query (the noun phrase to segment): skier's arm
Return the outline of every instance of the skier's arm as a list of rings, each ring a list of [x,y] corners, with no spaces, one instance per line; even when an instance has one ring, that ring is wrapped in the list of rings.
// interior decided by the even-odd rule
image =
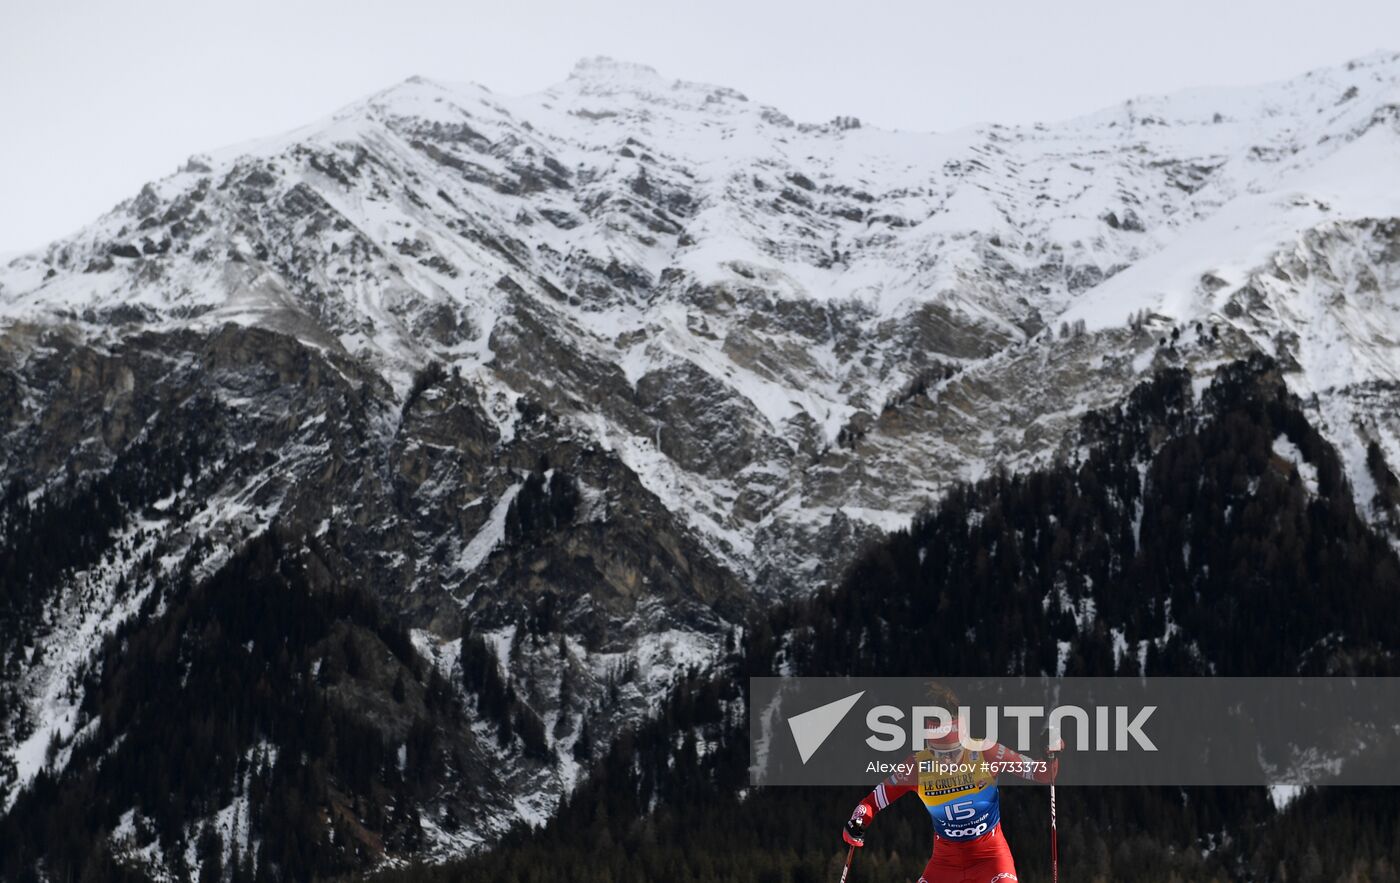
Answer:
[[[998,773],[1005,773],[1043,784],[1053,783],[1058,771],[1059,758],[1052,754],[1046,762],[1037,762],[999,743],[994,743],[991,747],[983,752],[983,761],[994,765]]]
[[[853,846],[862,846],[865,830],[878,812],[903,795],[912,791],[917,787],[917,774],[905,774],[896,773],[878,785],[856,806],[843,831],[843,840]],[[903,763],[909,764],[908,769],[916,769],[914,756],[910,755]]]

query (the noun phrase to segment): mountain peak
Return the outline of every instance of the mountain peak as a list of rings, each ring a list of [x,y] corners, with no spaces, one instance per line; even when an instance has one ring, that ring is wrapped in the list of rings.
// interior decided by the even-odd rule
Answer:
[[[747,98],[734,89],[707,83],[687,81],[664,76],[648,65],[618,60],[604,56],[595,56],[578,61],[567,80],[552,91],[602,98],[623,96],[652,105],[661,105],[692,110],[714,110],[728,102],[731,106],[747,102]]]
[[[575,65],[570,75],[571,79],[599,80],[616,81],[621,80],[644,81],[661,81],[662,77],[655,69],[649,66],[637,63],[617,60],[610,57],[600,56],[581,58]]]

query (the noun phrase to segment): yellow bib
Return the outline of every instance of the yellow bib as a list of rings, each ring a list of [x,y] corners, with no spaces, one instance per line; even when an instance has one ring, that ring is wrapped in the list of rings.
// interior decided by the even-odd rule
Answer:
[[[927,807],[934,807],[979,792],[996,782],[996,775],[984,767],[983,752],[965,750],[954,760],[941,760],[931,751],[917,751],[915,758],[918,765],[918,795]]]

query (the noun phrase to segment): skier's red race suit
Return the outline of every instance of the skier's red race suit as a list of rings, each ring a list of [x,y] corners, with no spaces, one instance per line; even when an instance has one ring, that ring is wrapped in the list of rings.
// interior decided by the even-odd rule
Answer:
[[[954,759],[941,759],[931,751],[920,751],[905,759],[902,769],[877,786],[855,809],[852,818],[860,817],[865,827],[876,813],[907,793],[916,793],[932,817],[936,843],[919,883],[1006,883],[1017,880],[1013,857],[999,824],[999,800],[996,781],[1000,772],[1043,783],[1051,783],[1058,769],[1057,759],[1046,763],[1035,762],[998,743],[981,743],[974,749],[965,749]]]

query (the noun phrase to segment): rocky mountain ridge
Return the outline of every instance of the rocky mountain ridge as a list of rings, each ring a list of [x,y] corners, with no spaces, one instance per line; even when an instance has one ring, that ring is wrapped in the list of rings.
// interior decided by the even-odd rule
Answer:
[[[1274,356],[1345,464],[1359,510],[1376,525],[1393,521],[1386,464],[1400,462],[1397,245],[1400,241],[1400,56],[1381,54],[1276,85],[1140,99],[1065,123],[926,134],[877,131],[850,118],[806,126],[727,88],[669,81],[647,68],[594,58],[545,93],[512,97],[414,78],[295,132],[195,158],[74,236],[0,267],[0,469],[10,538],[38,507],[70,507],[122,468],[159,471],[186,426],[207,427],[199,472],[171,488],[138,482],[78,562],[26,569],[23,597],[8,608],[0,786],[6,804],[45,767],[60,768],[93,721],[81,697],[100,645],[180,571],[196,584],[215,575],[252,539],[275,531],[304,540],[410,630],[417,653],[458,684],[470,633],[548,732],[546,759],[506,763],[477,784],[521,818],[542,818],[579,775],[576,749],[647,711],[677,671],[712,660],[753,606],[831,583],[867,539],[900,526],[957,481],[1076,456],[1081,416],[1116,403],[1156,367],[1181,364],[1205,383],[1218,366],[1257,351]],[[449,855],[493,834],[467,826],[415,851]],[[476,723],[471,737],[488,744],[493,725]],[[520,755],[517,732],[494,755]]]

